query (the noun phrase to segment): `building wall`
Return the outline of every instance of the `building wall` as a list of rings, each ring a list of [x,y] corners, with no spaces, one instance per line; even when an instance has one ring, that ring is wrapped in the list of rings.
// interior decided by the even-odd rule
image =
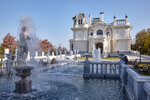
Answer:
[[[73,44],[74,48],[73,46],[73,50],[76,50],[84,52],[85,51],[86,53],[87,49],[87,41],[77,41],[75,42],[74,40]]]
[[[88,30],[74,30],[73,32],[74,36],[73,34],[74,37],[72,37],[76,40],[87,40],[88,38]]]
[[[113,33],[113,38],[116,39],[125,39],[129,38],[129,29],[125,27],[120,27],[118,28],[114,28],[113,31],[114,35]]]

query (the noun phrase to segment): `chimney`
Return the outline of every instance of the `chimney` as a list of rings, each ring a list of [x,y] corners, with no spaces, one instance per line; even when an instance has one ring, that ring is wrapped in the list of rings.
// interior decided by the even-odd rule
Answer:
[[[103,22],[103,18],[104,12],[100,12],[100,21]]]
[[[89,25],[91,25],[92,17],[91,13],[90,15],[89,13]]]
[[[125,19],[125,24],[127,24],[127,22],[128,16],[126,14]]]
[[[112,17],[114,18],[114,25],[116,25],[116,16]]]

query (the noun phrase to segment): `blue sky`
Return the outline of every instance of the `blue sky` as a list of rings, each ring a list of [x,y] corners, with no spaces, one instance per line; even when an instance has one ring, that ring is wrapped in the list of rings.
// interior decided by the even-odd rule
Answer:
[[[73,36],[73,34],[70,28],[71,28],[73,24],[72,17],[76,14],[80,13],[81,12],[85,14],[88,19],[88,14],[92,14],[92,17],[100,17],[99,13],[103,11],[104,13],[104,20],[107,24],[113,21],[113,17],[114,15],[119,19],[123,19],[127,13],[128,19],[131,24],[133,27],[131,34],[132,38],[134,39],[136,33],[145,28],[150,28],[150,0],[0,0],[0,42],[2,42],[2,39],[9,31],[13,36],[18,37],[17,33],[17,29],[21,16],[24,15],[31,16],[34,22],[34,24],[36,28],[36,32],[37,36],[41,39],[48,39],[52,44],[57,46],[60,44],[65,47],[69,48],[69,42],[68,42]]]

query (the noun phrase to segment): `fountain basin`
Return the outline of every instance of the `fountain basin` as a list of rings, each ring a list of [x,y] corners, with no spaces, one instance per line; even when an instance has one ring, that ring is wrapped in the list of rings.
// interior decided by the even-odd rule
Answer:
[[[12,69],[16,70],[17,74],[16,72],[16,75],[22,78],[27,78],[25,77],[30,76],[31,72],[31,70],[34,68],[32,66],[22,65],[18,66],[17,66],[14,68]]]
[[[15,88],[14,92],[17,93],[21,94],[24,93],[28,93],[32,91],[32,81],[30,80],[26,80],[26,77],[30,75],[31,73],[31,69],[32,71],[33,67],[25,65],[20,65],[22,66],[17,66],[13,69],[15,69],[17,73],[15,74],[20,77],[21,77],[21,80],[20,80],[16,82],[15,83]]]

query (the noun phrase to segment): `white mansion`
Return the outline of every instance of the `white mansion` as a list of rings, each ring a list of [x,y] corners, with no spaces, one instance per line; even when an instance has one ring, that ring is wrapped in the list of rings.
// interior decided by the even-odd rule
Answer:
[[[101,52],[103,57],[107,57],[107,56],[116,54],[118,52],[129,52],[130,50],[131,39],[130,34],[131,26],[128,21],[128,17],[126,14],[125,19],[123,19],[117,20],[115,16],[114,15],[114,20],[112,23],[108,23],[110,24],[104,22],[103,17],[104,13],[102,11],[100,14],[100,18],[92,18],[90,14],[89,17],[89,23],[87,23],[86,17],[83,13],[79,13],[79,14],[73,17],[74,26],[70,29],[73,31],[73,39],[70,40],[70,50],[75,51],[79,51],[80,54],[85,54],[83,53],[87,52],[91,55],[94,49],[97,48],[101,48]]]

